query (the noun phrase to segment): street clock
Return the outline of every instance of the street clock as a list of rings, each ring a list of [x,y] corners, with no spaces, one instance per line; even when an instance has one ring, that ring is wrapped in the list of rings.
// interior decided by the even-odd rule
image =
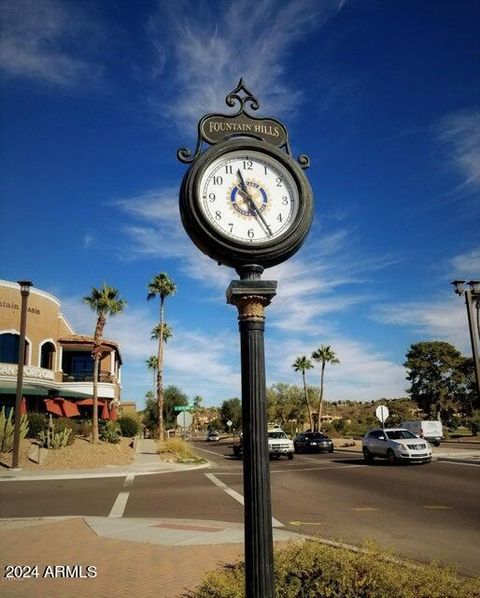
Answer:
[[[236,268],[250,264],[271,267],[289,258],[301,247],[311,225],[313,208],[312,190],[302,169],[308,167],[308,159],[302,155],[297,163],[290,155],[286,130],[281,123],[273,119],[257,119],[245,113],[244,105],[248,100],[255,110],[259,104],[240,80],[239,86],[226,98],[227,106],[238,100],[242,106],[234,116],[208,114],[199,122],[199,136],[196,153],[192,158],[190,150],[182,149],[177,153],[180,160],[191,164],[182,182],[179,199],[182,222],[187,233],[198,248],[219,263]],[[202,140],[213,145],[201,155],[200,149]],[[242,91],[247,97],[240,96]]]

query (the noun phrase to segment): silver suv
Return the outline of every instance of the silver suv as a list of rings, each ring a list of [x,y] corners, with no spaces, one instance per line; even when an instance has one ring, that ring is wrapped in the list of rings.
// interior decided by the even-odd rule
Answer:
[[[416,436],[411,432],[405,429],[399,428],[388,428],[386,429],[375,429],[368,432],[364,437],[362,441],[362,449],[364,458],[367,463],[372,461],[374,457],[386,458],[390,464],[401,462],[412,462],[427,463],[431,461],[432,453],[431,448],[428,442]]]

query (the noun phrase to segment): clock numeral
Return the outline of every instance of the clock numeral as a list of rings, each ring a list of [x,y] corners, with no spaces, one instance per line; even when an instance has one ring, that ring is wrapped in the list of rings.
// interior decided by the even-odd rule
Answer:
[[[283,196],[282,199],[282,204],[284,205],[288,205],[288,198],[287,196]]]
[[[253,162],[249,160],[245,161],[243,161],[243,169],[246,170],[252,170],[253,168]]]
[[[221,220],[222,216],[221,217],[221,213],[218,209],[215,213],[215,219],[217,220]]]
[[[279,214],[277,218],[275,219],[281,223],[282,222],[283,222],[282,214]]]
[[[267,175],[268,175],[268,170],[266,166],[264,166],[264,174]]]
[[[233,223],[228,223],[228,225],[226,226],[228,226],[230,230],[229,231],[231,234],[233,231],[233,225],[234,227]]]
[[[233,174],[233,172],[232,165],[225,165],[225,173],[228,174]]]
[[[250,239],[254,238],[254,231],[253,229],[249,229],[247,232],[247,234]]]
[[[223,183],[223,177],[221,176],[214,176],[213,179],[213,184],[216,185],[222,185]]]
[[[277,187],[281,187],[282,185],[282,179],[279,177],[277,177],[276,180],[276,185]]]
[[[209,193],[208,197],[209,197],[210,202],[214,202],[216,200],[216,196],[215,193],[211,192],[213,193]]]

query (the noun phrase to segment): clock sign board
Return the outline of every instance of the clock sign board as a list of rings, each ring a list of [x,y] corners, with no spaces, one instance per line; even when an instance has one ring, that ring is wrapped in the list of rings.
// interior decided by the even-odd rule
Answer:
[[[258,103],[241,80],[236,89],[227,96],[226,103],[230,106],[240,102],[240,110],[232,115],[207,115],[199,122],[199,137],[195,154],[184,148],[177,152],[178,159],[191,165],[182,182],[179,199],[182,222],[187,233],[200,250],[219,263],[236,268],[250,264],[271,267],[286,260],[300,248],[310,228],[313,211],[313,193],[303,170],[309,163],[307,156],[300,156],[296,162],[290,155],[287,130],[280,122],[272,118],[259,119],[245,113],[245,104],[250,103],[252,109],[258,109]],[[201,154],[202,142],[208,143],[213,146]]]

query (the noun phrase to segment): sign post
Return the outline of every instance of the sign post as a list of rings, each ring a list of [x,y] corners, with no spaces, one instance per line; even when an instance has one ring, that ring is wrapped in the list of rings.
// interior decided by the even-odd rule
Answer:
[[[381,405],[377,407],[375,412],[376,416],[380,421],[384,430],[385,427],[385,422],[386,420],[389,416],[389,412],[388,408],[384,405]]]

